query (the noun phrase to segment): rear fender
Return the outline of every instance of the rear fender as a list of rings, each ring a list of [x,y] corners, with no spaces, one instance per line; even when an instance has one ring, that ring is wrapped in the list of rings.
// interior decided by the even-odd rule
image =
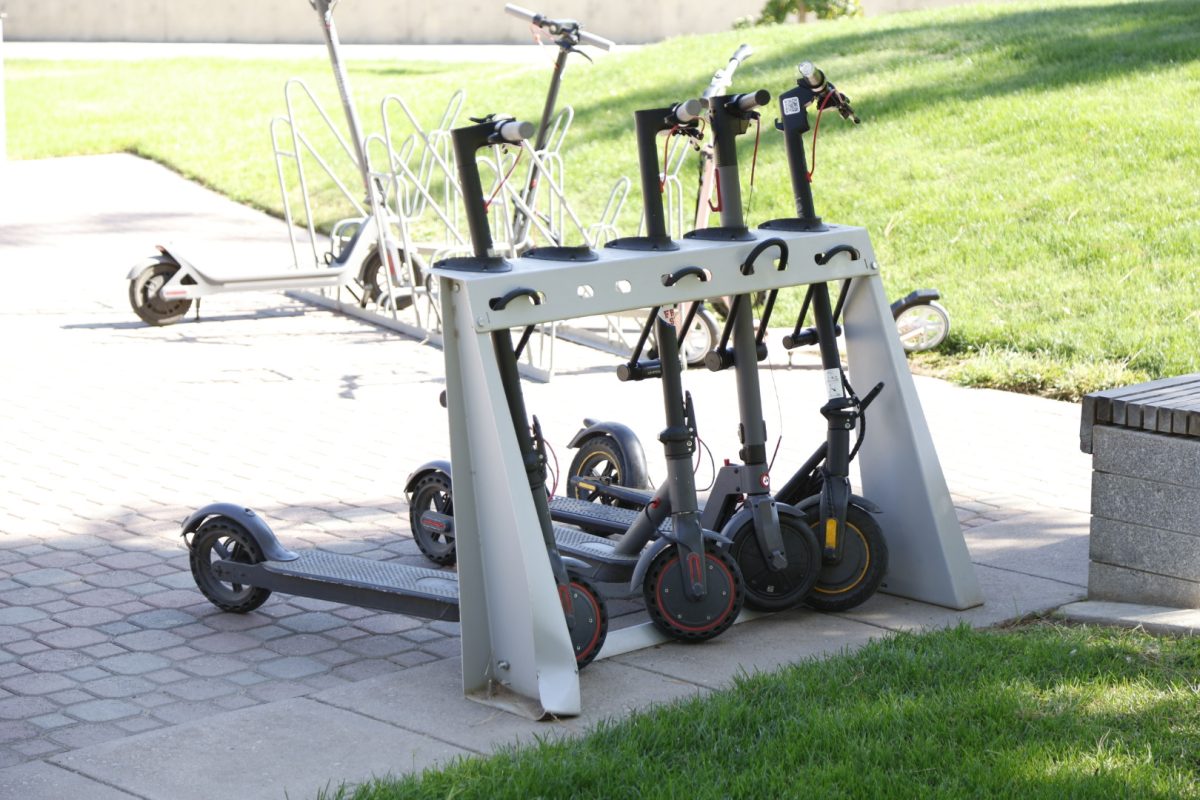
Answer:
[[[225,517],[244,528],[258,544],[267,560],[272,561],[290,561],[299,558],[298,554],[283,547],[267,523],[251,509],[233,503],[214,503],[201,508],[188,517],[183,524],[181,535],[185,537],[195,532],[207,519],[215,517]]]
[[[649,481],[648,470],[644,449],[637,435],[627,426],[618,422],[585,420],[586,427],[577,432],[568,444],[568,448],[578,448],[591,438],[607,436],[613,439],[625,458],[630,474],[626,476],[625,484],[628,488],[641,489],[652,489]]]
[[[451,465],[450,461],[438,459],[429,461],[423,464],[410,474],[406,480],[404,491],[407,494],[411,494],[415,489],[417,483],[428,474],[435,473],[440,473],[444,474],[448,482],[452,483],[452,476]]]

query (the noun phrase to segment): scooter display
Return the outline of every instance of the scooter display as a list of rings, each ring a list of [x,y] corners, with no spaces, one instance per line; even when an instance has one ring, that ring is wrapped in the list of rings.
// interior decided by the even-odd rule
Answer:
[[[879,384],[861,400],[849,387],[836,344],[839,317],[850,283],[844,283],[836,309],[831,308],[827,284],[819,283],[809,286],[793,333],[783,339],[785,348],[819,344],[829,401],[820,410],[828,422],[827,440],[774,496],[774,502],[797,516],[791,518],[814,534],[821,566],[804,602],[819,610],[838,611],[856,607],[875,593],[888,567],[886,544],[874,516],[882,509],[851,491],[847,469],[865,435],[865,409],[884,387]],[[716,370],[741,365],[738,376],[743,466],[724,466],[718,474],[701,520],[737,542],[750,543],[744,527],[755,520],[745,507],[764,506],[749,490],[766,475],[765,438],[756,435],[763,427],[757,381],[748,365],[766,356],[764,336],[775,301],[774,291],[767,296],[757,335],[753,330],[749,295],[736,297],[720,344],[709,357],[709,368]],[[798,216],[770,221],[759,227],[765,230],[816,231],[825,229],[815,212],[802,137],[808,128],[807,109],[815,102],[834,105],[848,120],[855,117],[849,101],[808,62],[801,66],[799,85],[779,98],[784,120],[776,125],[783,133]],[[771,569],[771,560],[780,544],[758,534],[754,548],[732,548],[747,580],[748,602],[770,608],[773,600],[796,595],[786,591],[787,570]],[[645,493],[611,485],[599,475],[573,472],[567,480],[591,499],[603,498],[634,507],[649,500]],[[736,236],[741,228],[736,218],[723,217],[722,226],[706,237]],[[856,261],[861,256],[849,246],[840,246],[817,258],[821,265],[844,253]],[[725,171],[722,186],[737,186],[737,172]],[[771,587],[773,597],[753,593],[762,586]],[[851,450],[849,433],[857,428],[859,439]],[[811,306],[815,325],[803,326]],[[793,542],[788,542],[787,558],[792,559]],[[770,526],[758,523],[758,531],[771,531]],[[806,551],[795,541],[798,556]],[[733,330],[734,348],[727,346]],[[739,521],[742,531],[732,528]]]
[[[566,556],[592,565],[588,577],[601,584],[627,584],[629,592],[641,590],[651,622],[667,635],[677,640],[696,641],[712,638],[732,625],[745,601],[740,569],[723,546],[731,543],[700,524],[691,460],[695,451],[694,420],[690,397],[684,393],[674,310],[659,307],[649,316],[630,361],[617,371],[622,381],[661,377],[667,426],[661,434],[668,476],[657,492],[658,500],[638,513],[614,515],[615,509],[568,498],[547,499],[544,486],[536,493],[539,512],[544,508],[547,521],[572,522],[620,535],[615,539],[560,525],[553,528],[557,547]],[[679,246],[667,236],[658,184],[658,135],[695,125],[702,106],[694,100],[666,107],[635,112],[635,127],[648,223],[646,236],[614,240],[605,246],[613,249],[670,251]],[[438,487],[419,497],[411,496],[414,535],[421,529],[439,531],[439,545],[452,544],[453,522],[449,474],[442,463],[432,462],[419,469],[416,488]],[[491,242],[485,213],[480,205],[467,213],[476,247],[486,253]],[[686,266],[662,279],[665,287],[689,277],[709,279],[700,267]],[[459,158],[460,179],[465,188],[478,182],[478,167]],[[650,361],[641,358],[652,329],[663,357]],[[580,254],[553,247],[544,257],[556,260],[579,260]],[[442,558],[452,557],[442,549]],[[537,257],[537,249],[526,257]]]
[[[248,508],[230,503],[213,503],[195,512],[184,522],[183,535],[189,548],[191,569],[198,587],[213,604],[226,611],[245,613],[258,607],[275,591],[435,619],[458,619],[458,581],[454,573],[331,553],[317,549],[292,551],[282,545],[265,520]],[[500,369],[502,386],[542,528],[543,539],[579,667],[596,657],[605,640],[608,620],[605,602],[586,577],[587,565],[562,556],[555,545],[545,508],[545,465],[536,418],[531,426],[526,413],[510,331],[504,330],[492,334],[492,344]],[[531,135],[534,126],[507,118],[495,118],[490,121],[454,131],[454,146],[473,165],[477,149],[498,144],[516,144]],[[464,191],[483,204],[477,173],[474,183],[464,183]],[[476,241],[476,259],[490,260],[482,238]]]

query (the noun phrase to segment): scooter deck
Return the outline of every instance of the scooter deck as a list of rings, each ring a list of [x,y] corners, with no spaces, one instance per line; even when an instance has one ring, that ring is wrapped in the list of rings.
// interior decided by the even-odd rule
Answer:
[[[455,573],[315,550],[299,551],[299,557],[289,561],[267,561],[257,564],[223,561],[214,564],[214,572],[223,579],[291,594],[347,603],[431,619],[459,620],[458,580]]]
[[[602,582],[623,582],[628,580],[639,559],[639,554],[628,555],[616,553],[614,540],[588,533],[582,530],[555,525],[554,530],[556,546],[561,555],[578,559],[591,565],[594,569],[590,577]]]
[[[563,496],[553,496],[549,503],[552,518],[556,521],[576,525],[586,530],[606,534],[624,534],[641,512]],[[669,516],[659,527],[659,531],[672,531],[672,520]]]

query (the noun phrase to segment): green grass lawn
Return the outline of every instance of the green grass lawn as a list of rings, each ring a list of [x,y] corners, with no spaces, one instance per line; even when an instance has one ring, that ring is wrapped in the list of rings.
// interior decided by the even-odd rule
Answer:
[[[1195,798],[1200,790],[1200,639],[1155,638],[1138,632],[1033,623],[1009,631],[976,631],[966,627],[921,635],[901,635],[873,643],[855,654],[797,665],[775,673],[746,677],[727,690],[602,725],[584,739],[505,750],[492,758],[467,760],[398,781],[383,780],[339,794],[359,800],[402,798],[921,798]]]
[[[818,210],[826,219],[868,226],[893,295],[922,285],[939,287],[954,317],[954,332],[942,355],[922,359],[923,366],[964,382],[1069,397],[1098,387],[1200,369],[1200,287],[1191,270],[1200,246],[1200,114],[1200,4],[1192,0],[1068,0],[976,6],[801,26],[789,25],[670,40],[635,52],[571,65],[561,96],[579,112],[566,149],[570,189],[584,220],[595,218],[613,180],[636,172],[631,111],[696,95],[739,42],[753,43],[757,54],[740,70],[736,88],[788,89],[796,61],[813,59],[852,97],[864,123],[853,128],[832,117],[822,123],[815,189]],[[18,159],[127,150],[158,160],[243,202],[277,212],[280,207],[266,124],[283,110],[282,82],[298,74],[336,111],[336,96],[326,62],[177,59],[146,64],[10,61],[7,66],[10,152]],[[536,120],[549,74],[546,68],[354,62],[349,71],[368,129],[379,129],[378,99],[398,92],[430,123],[456,87],[466,87],[468,114],[507,111]],[[783,146],[768,123],[763,133],[750,221],[791,213]],[[324,224],[346,212],[327,188],[314,215]],[[743,162],[749,164],[753,135],[742,141]],[[622,220],[630,228],[636,208]]]

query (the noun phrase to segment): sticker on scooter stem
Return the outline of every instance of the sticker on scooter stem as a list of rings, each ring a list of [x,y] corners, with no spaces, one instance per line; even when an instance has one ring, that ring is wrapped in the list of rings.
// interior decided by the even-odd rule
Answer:
[[[677,322],[677,316],[678,314],[676,306],[665,306],[660,309],[659,316],[665,323],[671,326],[675,326]]]
[[[841,372],[839,369],[829,369],[824,371],[824,375],[828,399],[834,399],[844,397]]]
[[[802,107],[797,97],[784,97],[782,100],[782,110],[785,115],[791,115],[800,113]]]

